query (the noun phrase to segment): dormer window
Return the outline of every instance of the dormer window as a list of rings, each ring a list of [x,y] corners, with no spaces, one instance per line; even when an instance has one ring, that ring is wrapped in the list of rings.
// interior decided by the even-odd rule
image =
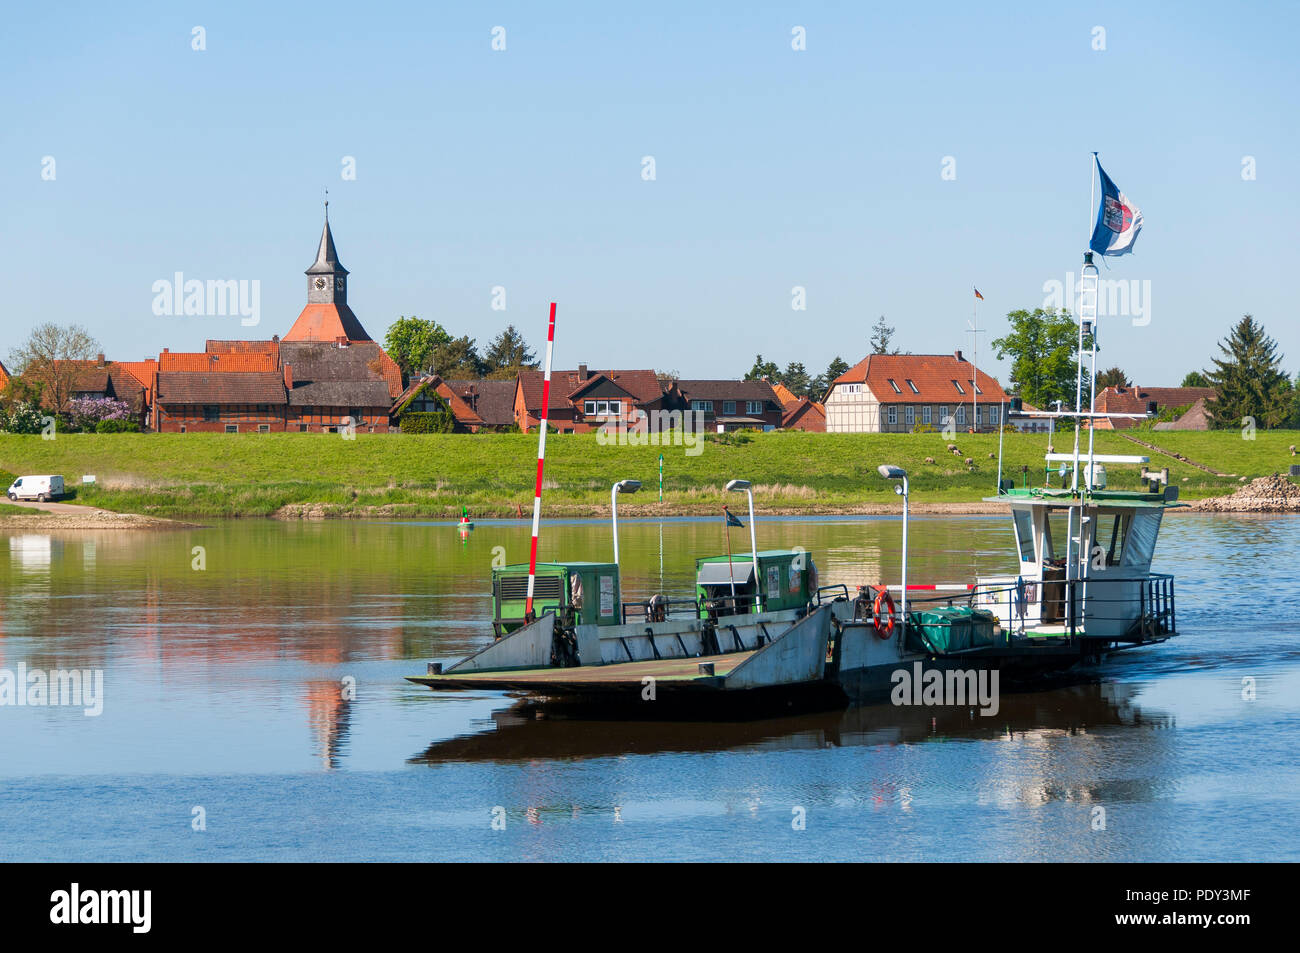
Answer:
[[[913,393],[919,395],[919,390],[912,379],[906,379],[906,383]]]
[[[900,394],[902,393],[901,389],[895,380],[889,377],[888,382],[891,387],[896,394]]]
[[[957,392],[964,395],[966,393],[960,382],[956,379],[952,379],[951,381],[955,388]]]

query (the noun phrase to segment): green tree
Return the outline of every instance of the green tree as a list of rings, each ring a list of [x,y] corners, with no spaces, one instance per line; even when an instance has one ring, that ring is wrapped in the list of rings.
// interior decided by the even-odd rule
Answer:
[[[1061,400],[1066,408],[1073,408],[1075,403],[1077,364],[1078,327],[1068,311],[1038,308],[1033,311],[1019,310],[1009,313],[1007,317],[1011,327],[1008,334],[991,342],[998,359],[1012,358],[1009,378],[1014,391],[1026,402],[1042,408],[1050,408],[1054,400]],[[1083,381],[1083,398],[1086,406],[1090,396],[1089,381]],[[1084,347],[1091,348],[1091,337],[1084,335]]]
[[[1194,370],[1187,373],[1183,378],[1180,386],[1185,387],[1207,387],[1211,386],[1209,380],[1203,372]]]
[[[414,374],[428,371],[433,363],[435,352],[442,347],[446,347],[451,340],[450,336],[436,321],[420,319],[414,316],[402,316],[390,326],[385,336],[384,347],[388,354],[398,365],[405,380]]]
[[[760,380],[766,378],[773,383],[777,383],[781,375],[775,362],[764,362],[761,354],[757,354],[754,365],[744,378],[746,380]]]
[[[1108,387],[1126,387],[1131,386],[1131,382],[1123,370],[1117,366],[1103,371],[1097,375],[1096,386],[1099,391]]]
[[[529,349],[523,336],[513,325],[509,326],[492,340],[483,356],[483,360],[488,376],[497,379],[507,379],[515,376],[520,369],[537,367],[536,354]]]
[[[448,341],[435,347],[430,363],[431,370],[445,379],[477,379],[483,377],[486,371],[485,363],[477,351],[474,339],[466,336],[447,340]]]
[[[26,342],[11,353],[14,375],[23,377],[43,397],[46,404],[56,412],[66,411],[77,380],[85,368],[77,362],[93,360],[100,350],[100,344],[80,325],[63,326],[48,322],[34,328]]]
[[[803,363],[797,362],[790,362],[781,376],[781,382],[797,397],[803,397],[808,395],[811,388],[811,380]]]
[[[1217,393],[1216,400],[1207,403],[1214,428],[1239,428],[1244,418],[1253,418],[1256,426],[1267,429],[1281,426],[1289,418],[1292,395],[1291,382],[1281,369],[1282,357],[1277,352],[1276,342],[1267,336],[1262,325],[1246,313],[1219,345],[1222,357],[1211,359],[1214,367],[1205,374]]]
[[[882,314],[873,326],[869,344],[872,354],[899,354],[899,348],[890,349],[889,345],[897,329],[887,324]]]
[[[815,401],[820,401],[825,395],[832,383],[845,372],[851,368],[838,354],[830,363],[824,373],[812,381],[809,396]]]

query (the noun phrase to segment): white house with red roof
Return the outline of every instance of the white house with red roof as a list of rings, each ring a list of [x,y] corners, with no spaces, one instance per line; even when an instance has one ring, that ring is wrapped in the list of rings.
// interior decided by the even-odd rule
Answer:
[[[827,433],[911,432],[926,424],[940,432],[949,416],[959,432],[994,430],[1000,425],[1008,398],[996,380],[982,370],[976,370],[960,351],[945,355],[871,354],[833,381],[824,400]]]

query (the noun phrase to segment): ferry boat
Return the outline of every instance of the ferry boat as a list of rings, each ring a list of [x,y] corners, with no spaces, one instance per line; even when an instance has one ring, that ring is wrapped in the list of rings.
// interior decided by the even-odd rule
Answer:
[[[999,475],[996,495],[985,499],[1006,506],[1015,544],[1015,571],[962,583],[909,586],[907,579],[908,477],[902,468],[883,464],[877,470],[904,499],[900,584],[819,586],[814,558],[800,548],[757,550],[751,485],[741,479],[726,486],[750,495],[750,553],[697,558],[694,594],[624,602],[619,571],[616,498],[620,487],[639,488],[638,481],[622,481],[613,490],[614,562],[572,562],[508,566],[493,570],[494,641],[451,666],[430,662],[426,674],[407,678],[435,690],[497,690],[520,696],[659,717],[675,712],[724,717],[755,710],[835,707],[890,698],[902,679],[955,681],[997,671],[1000,685],[1024,684],[1086,665],[1117,651],[1156,644],[1177,634],[1173,576],[1151,571],[1163,511],[1178,504],[1178,487],[1169,485],[1168,470],[1141,470],[1140,490],[1108,489],[1105,466],[1147,464],[1148,457],[1095,454],[1090,425],[1086,452],[1080,442],[1083,423],[1104,416],[1083,408],[1083,365],[1090,342],[1092,380],[1096,369],[1095,300],[1098,274],[1090,253],[1085,256],[1082,287],[1094,305],[1080,307],[1077,397],[1074,411],[1028,412],[1014,399],[1008,415],[1074,419],[1073,452],[1046,454],[1046,486],[1017,486]],[[1060,464],[1061,484],[1051,486],[1052,464]]]

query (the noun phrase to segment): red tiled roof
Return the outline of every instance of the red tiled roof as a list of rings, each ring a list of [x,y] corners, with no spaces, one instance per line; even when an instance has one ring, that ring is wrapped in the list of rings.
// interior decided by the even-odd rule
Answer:
[[[549,409],[567,409],[573,405],[573,398],[600,374],[631,395],[637,403],[645,403],[658,398],[663,391],[653,370],[591,370],[585,379],[576,370],[552,371]],[[526,369],[519,372],[518,383],[523,389],[525,406],[529,413],[535,414],[541,410],[544,378],[543,371]]]
[[[277,355],[269,352],[227,353],[211,354],[204,352],[163,352],[159,355],[159,372],[199,372],[264,373],[278,370]]]
[[[778,382],[771,385],[775,393],[783,408],[788,409],[799,403],[801,399],[795,395],[782,383]]]
[[[675,382],[678,389],[687,400],[711,400],[715,402],[727,400],[771,402],[779,407],[783,405],[772,386],[767,380],[691,380],[679,379]]]
[[[216,340],[208,339],[204,350],[209,354],[246,353],[256,353],[260,352],[277,353],[279,346],[279,339],[250,341],[240,340]]]
[[[328,303],[308,303],[282,340],[286,342],[327,341],[331,342],[341,337],[351,341],[368,341],[372,340],[348,305]]]
[[[194,372],[160,372],[158,376],[158,404],[264,404],[285,405],[287,400],[283,379],[279,372],[224,373]]]
[[[934,355],[871,354],[834,380],[831,387],[843,383],[865,383],[880,403],[958,403],[972,399],[971,384],[972,364],[954,354]],[[978,396],[987,401],[1003,401],[1008,398],[996,380],[982,370],[977,370],[976,377],[980,391]],[[963,393],[954,386],[953,379],[960,383]],[[907,384],[908,379],[916,385],[916,392]],[[888,382],[892,379],[897,385],[899,392]]]
[[[2,387],[9,381],[10,376],[2,361],[0,363],[0,387]]]
[[[476,412],[486,426],[508,426],[514,423],[513,404],[516,385],[516,380],[499,380],[446,381],[445,384]]]
[[[158,362],[153,359],[147,359],[143,361],[129,362],[115,362],[116,366],[120,368],[128,374],[143,387],[147,390],[153,386],[153,378],[158,369]]]
[[[1100,391],[1097,396],[1097,413],[1145,413],[1147,403],[1154,401],[1160,409],[1189,406],[1200,400],[1212,400],[1218,395],[1213,387],[1125,387],[1109,386]]]
[[[796,398],[795,403],[788,407],[783,415],[781,426],[786,429],[798,429],[813,432],[825,432],[826,426],[826,418],[825,409],[823,405],[806,397]]]

